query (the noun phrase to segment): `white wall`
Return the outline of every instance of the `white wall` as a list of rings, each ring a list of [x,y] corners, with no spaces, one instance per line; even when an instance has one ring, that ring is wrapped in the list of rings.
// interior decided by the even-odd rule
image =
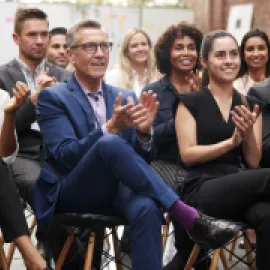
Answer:
[[[24,5],[20,5],[20,7],[28,6],[35,7],[35,6],[43,10],[48,14],[50,29],[57,26],[63,26],[68,28],[83,19],[92,19],[100,21],[103,26],[107,29],[110,39],[114,44],[113,50],[111,54],[110,67],[111,67],[116,63],[117,59],[118,49],[121,42],[126,31],[131,28],[137,26],[142,22],[142,26],[150,36],[154,43],[160,34],[171,24],[184,20],[190,22],[194,22],[194,14],[192,10],[180,9],[144,8],[146,9],[117,7],[107,6],[91,6],[84,8],[69,4],[44,4],[35,5],[31,4]],[[10,3],[0,3],[0,27],[1,31],[0,54],[0,65],[6,63],[17,55],[17,48],[14,44],[12,39],[13,25],[13,20],[16,8],[18,8],[20,4]]]

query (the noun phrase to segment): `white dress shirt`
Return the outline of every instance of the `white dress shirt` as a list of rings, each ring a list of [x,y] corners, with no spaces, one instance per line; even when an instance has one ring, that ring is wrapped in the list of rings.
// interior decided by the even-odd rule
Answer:
[[[19,58],[18,58],[16,59],[19,64],[21,70],[25,78],[27,84],[32,94],[36,91],[37,87],[37,83],[36,81],[37,77],[45,73],[45,59],[38,65],[35,71],[35,74],[32,73],[27,65]],[[35,120],[35,122],[31,124],[31,129],[35,130],[40,131],[40,129],[38,124]]]

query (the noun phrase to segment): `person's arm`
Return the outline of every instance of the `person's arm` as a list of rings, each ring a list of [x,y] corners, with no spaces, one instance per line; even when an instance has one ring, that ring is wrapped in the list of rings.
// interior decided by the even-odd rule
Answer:
[[[179,150],[181,157],[182,161],[187,165],[194,165],[214,160],[219,157],[231,150],[241,143],[241,139],[238,132],[234,133],[233,137],[215,144],[207,145],[198,145],[197,141],[196,130],[196,122],[193,116],[188,110],[183,103],[180,103],[177,110],[175,122],[176,122],[176,131],[178,143]]]
[[[78,138],[73,126],[62,104],[57,95],[50,90],[50,88],[46,88],[40,92],[38,99],[36,111],[37,113],[37,118],[45,146],[48,153],[48,158],[52,158],[64,168],[69,170],[75,167],[77,164],[85,154],[103,135],[101,128],[94,129],[91,131],[83,138]],[[68,108],[71,110],[74,108]]]
[[[232,112],[232,119],[235,125],[240,131],[243,137],[243,142],[242,147],[244,158],[249,168],[258,168],[262,153],[262,113],[259,112],[259,106],[255,104],[252,111],[243,105],[239,106],[236,106]]]
[[[167,107],[166,110],[168,114],[169,119],[163,122],[161,122],[158,116],[158,113],[155,119],[153,124],[154,132],[154,136],[155,146],[158,147],[159,145],[166,144],[175,140],[176,135],[175,132],[175,123],[174,119],[172,115],[172,108]],[[159,81],[152,84],[148,85],[143,88],[142,93],[152,90],[153,92],[157,94],[158,98],[161,93],[162,89]],[[162,103],[162,99],[159,107],[158,111],[161,110]]]
[[[157,125],[157,121],[154,121],[154,133],[155,145],[158,146],[164,144],[169,143],[175,140],[175,135],[176,137],[175,130],[175,122],[173,118],[162,123],[158,123]]]
[[[26,100],[29,94],[29,90],[25,84],[20,84],[16,83],[17,90],[14,89],[14,96],[10,99],[8,96],[4,104],[4,108],[2,108],[3,112],[3,121],[0,134],[0,155],[2,158],[6,158],[15,154],[18,149],[18,147],[15,129],[16,115],[17,111],[20,107]]]
[[[244,158],[249,168],[257,168],[259,165],[261,159],[262,153],[262,114],[260,114],[257,119],[257,120],[253,126],[252,132],[251,132],[246,136],[244,138],[242,146]]]

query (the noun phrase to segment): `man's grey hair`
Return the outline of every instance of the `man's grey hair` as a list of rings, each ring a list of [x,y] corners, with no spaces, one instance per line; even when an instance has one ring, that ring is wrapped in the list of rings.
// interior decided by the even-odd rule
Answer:
[[[69,30],[67,34],[67,46],[70,48],[72,48],[73,45],[75,45],[75,37],[78,32],[82,29],[86,28],[103,29],[100,23],[96,21],[92,20],[86,20],[77,24],[71,28]]]

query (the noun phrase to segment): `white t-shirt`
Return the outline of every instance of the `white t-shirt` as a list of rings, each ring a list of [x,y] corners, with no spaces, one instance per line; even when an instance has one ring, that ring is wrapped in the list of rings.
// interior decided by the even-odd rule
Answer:
[[[0,130],[1,128],[3,123],[4,117],[4,108],[8,103],[10,101],[10,97],[8,93],[5,91],[0,89]],[[16,140],[16,149],[12,155],[6,157],[2,157],[3,161],[7,164],[13,163],[15,161],[19,148],[17,137],[15,132]]]

